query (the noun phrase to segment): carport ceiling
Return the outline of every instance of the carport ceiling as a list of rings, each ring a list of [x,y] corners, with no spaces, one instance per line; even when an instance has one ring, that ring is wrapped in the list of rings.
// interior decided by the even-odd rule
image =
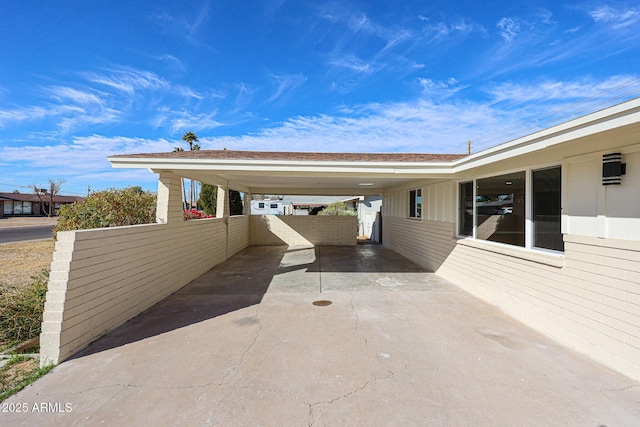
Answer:
[[[435,179],[449,176],[452,172],[452,162],[465,155],[437,154],[413,154],[403,153],[381,154],[349,153],[309,153],[212,150],[199,150],[167,153],[154,153],[111,156],[109,160],[115,168],[146,168],[156,173],[171,172],[179,176],[216,185],[224,185],[237,190],[260,194],[281,194],[372,195],[381,194],[384,188],[392,187],[417,179]]]

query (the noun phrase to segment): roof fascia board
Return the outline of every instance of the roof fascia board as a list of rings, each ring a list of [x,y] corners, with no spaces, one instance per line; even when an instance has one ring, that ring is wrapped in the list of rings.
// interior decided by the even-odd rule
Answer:
[[[411,173],[429,171],[436,171],[450,173],[455,162],[342,162],[320,161],[269,161],[265,160],[191,159],[147,158],[120,158],[109,157],[108,159],[114,168],[145,168],[157,170],[174,170],[178,169],[197,170],[207,170],[232,171],[245,170],[249,168],[254,171],[306,171],[312,170],[327,172],[342,172],[365,171],[369,173]]]
[[[640,98],[608,108],[532,134],[488,149],[458,160],[454,162],[453,172],[456,173],[488,164],[541,150],[570,141],[615,129],[640,122]]]

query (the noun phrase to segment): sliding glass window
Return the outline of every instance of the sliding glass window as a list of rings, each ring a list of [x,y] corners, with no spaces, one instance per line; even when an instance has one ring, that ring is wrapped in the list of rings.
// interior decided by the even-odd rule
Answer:
[[[421,189],[409,190],[409,218],[421,218],[422,202],[422,196]]]
[[[477,180],[476,205],[476,238],[518,246],[525,247],[525,171],[516,172]]]
[[[473,182],[465,182],[459,184],[458,221],[458,234],[461,236],[473,236]]]
[[[564,246],[563,237],[561,231],[561,168],[558,167],[532,171],[533,211],[533,245],[534,247],[560,251],[564,251]]]

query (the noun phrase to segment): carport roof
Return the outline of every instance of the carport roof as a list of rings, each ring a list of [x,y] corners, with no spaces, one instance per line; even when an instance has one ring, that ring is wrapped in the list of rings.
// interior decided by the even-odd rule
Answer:
[[[466,156],[461,154],[387,153],[339,153],[215,150],[196,150],[191,151],[119,155],[108,157],[113,166],[123,168],[147,168],[156,173],[171,172],[180,176],[216,185],[224,185],[237,190],[259,194],[318,195],[380,195],[383,189],[419,178],[424,178],[426,171],[433,176],[450,174],[452,163]]]
[[[189,151],[158,153],[131,154],[110,156],[110,159],[136,158],[143,159],[193,159],[226,160],[296,161],[333,162],[417,162],[447,162],[459,159],[466,156],[465,154],[438,154],[416,153],[339,153],[317,152],[289,152],[267,151],[221,150],[193,150]]]

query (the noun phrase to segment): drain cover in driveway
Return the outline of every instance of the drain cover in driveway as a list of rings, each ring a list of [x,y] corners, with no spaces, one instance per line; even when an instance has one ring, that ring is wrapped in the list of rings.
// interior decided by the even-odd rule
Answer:
[[[315,306],[327,306],[332,304],[332,301],[326,300],[318,300],[311,303]]]

